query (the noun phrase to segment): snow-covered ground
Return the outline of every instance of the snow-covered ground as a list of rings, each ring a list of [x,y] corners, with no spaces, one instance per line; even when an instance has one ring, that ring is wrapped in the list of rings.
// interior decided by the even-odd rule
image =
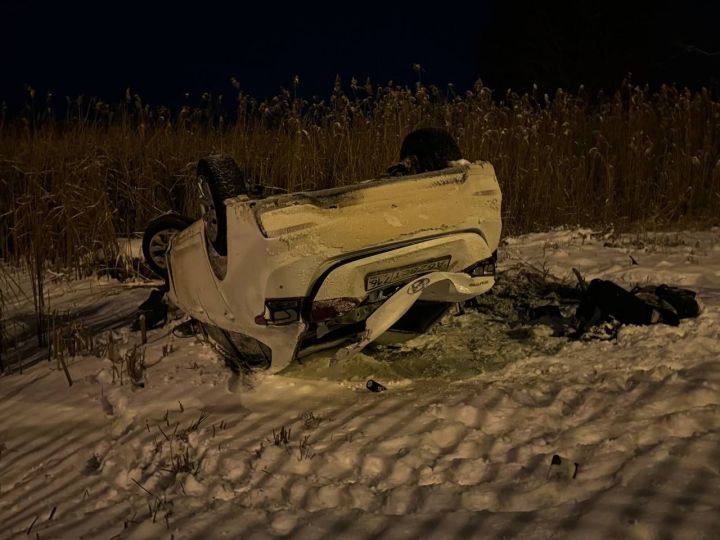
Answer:
[[[75,384],[69,387],[64,372],[46,361],[0,380],[0,538],[264,538],[282,536],[317,538],[718,538],[720,531],[720,231],[619,237],[582,231],[557,231],[509,239],[502,249],[502,268],[521,263],[569,280],[574,266],[588,278],[605,277],[626,285],[666,282],[696,289],[705,307],[701,315],[678,326],[623,327],[616,341],[566,341],[540,325],[524,332],[488,333],[481,313],[448,316],[429,334],[394,349],[369,349],[352,360],[353,364],[329,369],[322,354],[280,376],[235,380],[206,343],[171,337],[168,327],[150,332],[143,388],[120,380],[107,357],[72,357],[67,367]],[[84,294],[70,284],[52,300],[61,306],[64,297],[82,305],[104,336],[148,291],[109,282],[86,282]],[[140,338],[122,326],[117,331],[119,356]],[[368,393],[364,383],[371,376],[388,387],[385,393]],[[561,457],[560,465],[550,465],[554,454]]]

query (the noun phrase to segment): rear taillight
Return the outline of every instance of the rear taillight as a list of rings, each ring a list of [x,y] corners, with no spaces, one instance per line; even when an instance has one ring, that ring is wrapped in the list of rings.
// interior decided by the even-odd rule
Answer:
[[[468,268],[465,272],[474,277],[489,276],[494,276],[496,273],[497,251],[494,251],[491,257],[480,261]]]
[[[256,324],[271,325],[284,325],[293,323],[299,321],[302,307],[302,298],[287,298],[285,299],[272,299],[266,300],[264,313],[255,317]]]

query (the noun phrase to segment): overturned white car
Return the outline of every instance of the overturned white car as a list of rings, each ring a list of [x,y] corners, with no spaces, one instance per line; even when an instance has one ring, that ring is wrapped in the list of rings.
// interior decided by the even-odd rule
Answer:
[[[501,192],[492,166],[485,162],[470,163],[462,159],[455,141],[443,130],[425,129],[412,132],[404,141],[400,163],[391,168],[391,176],[343,187],[262,198],[246,180],[232,158],[212,157],[201,161],[197,171],[203,218],[189,224],[177,216],[167,216],[145,234],[146,258],[159,273],[167,269],[170,301],[201,324],[233,367],[263,367],[277,373],[292,362],[322,348],[343,346],[336,357],[348,356],[374,339],[382,342],[401,341],[426,331],[455,302],[466,300],[488,291],[494,284],[496,252],[501,232]]]

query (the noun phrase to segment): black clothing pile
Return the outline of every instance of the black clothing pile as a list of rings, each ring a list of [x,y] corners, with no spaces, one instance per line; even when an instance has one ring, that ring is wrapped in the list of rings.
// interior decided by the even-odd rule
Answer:
[[[695,291],[666,285],[637,287],[629,291],[610,281],[595,279],[588,285],[575,316],[582,325],[590,326],[612,318],[623,324],[646,325],[660,323],[677,326],[681,319],[699,316],[700,308]]]
[[[665,324],[676,326],[683,319],[700,315],[701,307],[694,291],[662,284],[636,287],[629,291],[612,281],[596,279],[586,284],[579,272],[575,271],[579,283],[575,285],[560,281],[547,274],[530,267],[515,267],[499,274],[494,288],[488,293],[470,301],[465,305],[488,315],[494,322],[502,320],[511,327],[508,333],[511,337],[524,337],[533,326],[544,325],[552,328],[554,336],[578,340],[603,339],[613,339],[622,325],[638,325]]]

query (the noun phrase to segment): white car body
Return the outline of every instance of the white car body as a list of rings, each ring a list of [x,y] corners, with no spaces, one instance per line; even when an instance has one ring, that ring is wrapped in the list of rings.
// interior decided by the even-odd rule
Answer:
[[[326,336],[332,338],[342,324],[364,321],[402,287],[408,287],[421,276],[440,271],[446,278],[417,293],[416,299],[452,302],[482,294],[494,285],[494,275],[471,276],[469,270],[474,264],[491,259],[498,246],[501,232],[501,191],[493,168],[488,162],[459,162],[456,167],[416,175],[373,180],[350,186],[250,200],[244,196],[226,200],[227,224],[227,257],[219,257],[205,237],[203,220],[198,220],[172,239],[167,257],[171,301],[189,315],[209,327],[218,328],[241,341],[248,337],[263,344],[264,355],[271,351],[271,368],[274,373],[284,368],[305,349],[314,350]],[[383,327],[392,326],[392,314],[385,313]],[[404,306],[396,319],[412,306]]]

